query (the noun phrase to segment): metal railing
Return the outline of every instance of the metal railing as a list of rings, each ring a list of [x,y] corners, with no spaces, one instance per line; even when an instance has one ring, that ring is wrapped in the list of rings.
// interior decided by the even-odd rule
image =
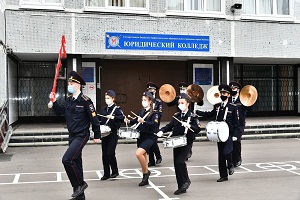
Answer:
[[[13,133],[13,130],[11,126],[9,125],[8,118],[7,114],[8,100],[6,100],[2,107],[0,107],[0,142],[2,152],[5,153],[6,150],[8,146],[8,144]]]

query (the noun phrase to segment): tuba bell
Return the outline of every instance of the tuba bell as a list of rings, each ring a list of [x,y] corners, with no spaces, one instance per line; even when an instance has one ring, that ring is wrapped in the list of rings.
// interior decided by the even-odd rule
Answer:
[[[172,102],[175,98],[176,96],[176,92],[173,86],[169,84],[164,84],[160,87],[159,91],[159,94],[160,98],[163,102],[168,103]]]
[[[240,99],[241,103],[245,106],[251,106],[256,102],[258,95],[258,93],[255,87],[251,85],[247,85],[243,87],[240,92]]]
[[[203,90],[200,86],[195,84],[192,84],[188,86],[186,92],[189,97],[191,101],[192,102],[196,102],[196,103],[201,101],[203,98],[204,94]]]
[[[207,100],[213,105],[217,104],[215,103],[220,103],[222,101],[220,97],[221,96],[218,88],[219,87],[217,84],[216,86],[212,86],[207,92]]]

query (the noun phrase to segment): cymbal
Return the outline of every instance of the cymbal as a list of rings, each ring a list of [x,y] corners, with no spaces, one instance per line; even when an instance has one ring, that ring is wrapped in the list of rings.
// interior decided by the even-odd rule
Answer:
[[[204,94],[203,90],[200,86],[195,84],[192,84],[188,86],[186,92],[190,98],[191,101],[194,102],[200,102],[203,98]]]
[[[241,103],[245,106],[251,106],[256,102],[258,95],[258,93],[255,87],[251,85],[248,85],[244,86],[240,92],[240,99]]]
[[[215,105],[216,103],[220,103],[222,101],[220,97],[221,96],[218,88],[218,85],[214,86],[212,86],[207,92],[207,99],[211,104]]]
[[[159,95],[162,101],[166,103],[170,103],[171,102],[175,99],[176,95],[176,92],[173,86],[169,84],[165,84],[161,86],[159,90]]]

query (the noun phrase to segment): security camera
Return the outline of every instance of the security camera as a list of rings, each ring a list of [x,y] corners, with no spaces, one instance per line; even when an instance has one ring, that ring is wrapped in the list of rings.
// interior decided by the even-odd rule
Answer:
[[[240,9],[242,9],[242,4],[238,3],[236,3],[232,6],[231,7],[230,9],[233,14],[235,11],[235,10]]]
[[[242,9],[242,4],[240,3],[235,3],[233,6],[234,9]]]

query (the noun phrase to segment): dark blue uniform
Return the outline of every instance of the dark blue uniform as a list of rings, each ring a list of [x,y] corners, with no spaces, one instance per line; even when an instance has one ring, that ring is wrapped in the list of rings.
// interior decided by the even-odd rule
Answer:
[[[156,135],[153,134],[156,133],[157,133],[158,127],[159,118],[157,113],[155,112],[153,112],[149,114],[148,115],[144,120],[144,123],[142,123],[136,128],[139,130],[140,134],[140,138],[138,139],[137,140],[137,145],[139,148],[143,148],[149,155],[149,150],[154,143],[156,139]],[[142,118],[151,110],[140,109],[137,115]],[[130,120],[130,124],[134,124],[138,123],[138,118],[137,118]]]
[[[173,158],[178,189],[182,188],[183,185],[190,182],[186,165],[185,161],[192,146],[193,142],[195,139],[195,134],[199,133],[200,132],[200,128],[199,126],[200,124],[197,118],[192,115],[191,110],[184,114],[181,111],[174,114],[174,117],[184,122],[188,122],[187,121],[190,116],[190,123],[188,123],[192,126],[190,128],[195,131],[193,133],[189,128],[186,135],[187,139],[187,145],[181,147],[173,148]],[[159,130],[165,133],[166,132],[172,131],[172,137],[175,136],[183,136],[186,128],[179,122],[177,120],[173,118],[168,124]]]
[[[108,119],[104,117],[100,117],[101,121],[100,124],[109,126],[111,128],[111,132],[108,136],[102,137],[101,136],[102,144],[102,160],[104,168],[104,177],[110,178],[110,169],[111,167],[112,175],[117,175],[118,173],[118,169],[117,162],[115,154],[118,138],[117,132],[120,127],[120,123],[122,123],[125,117],[120,107],[119,107],[114,104],[109,107],[107,106],[103,107],[100,113],[102,115],[107,116],[105,115],[110,115],[114,116],[114,119]],[[112,114],[112,112],[115,107],[117,107],[116,108]]]
[[[237,138],[237,141],[233,141],[233,155],[232,153],[233,163],[236,167],[240,161],[241,163],[242,158],[241,157],[241,138],[244,132],[245,127],[246,123],[246,119],[247,111],[251,111],[251,107],[247,107],[242,104],[240,100],[240,96],[238,95],[237,97],[231,97],[230,97],[228,101],[231,102],[236,105],[237,110],[238,108],[239,117],[240,129],[240,133]],[[234,102],[233,99],[233,98],[234,98]]]
[[[225,142],[219,142],[217,143],[218,147],[218,160],[220,177],[222,178],[226,178],[228,177],[227,168],[230,169],[233,167],[232,158],[233,144],[232,137],[238,137],[240,134],[240,128],[238,111],[235,105],[228,102],[227,103],[224,108],[221,108],[221,103],[215,104],[213,110],[208,112],[205,112],[197,110],[196,113],[197,115],[205,117],[216,117],[216,121],[223,121],[224,116],[226,108],[227,106],[228,110],[227,115],[225,121],[227,124],[229,128],[229,137],[227,141]],[[227,160],[227,164],[226,166],[226,162]]]
[[[161,160],[162,158],[158,145],[157,141],[158,137],[156,137],[156,140],[152,146],[149,151],[149,165],[151,166],[155,165],[155,161],[154,156],[154,154],[157,160]],[[156,98],[154,100],[154,110],[158,115],[158,127],[160,126],[160,122],[162,115],[162,101],[160,99]]]
[[[77,97],[74,101],[71,96],[66,99],[65,104],[61,106],[55,101],[53,105],[53,109],[57,115],[65,115],[66,121],[67,126],[69,134],[69,147],[65,153],[62,159],[63,164],[72,186],[74,188],[83,184],[84,183],[82,161],[82,150],[85,145],[89,139],[90,133],[89,129],[91,123],[95,139],[100,139],[100,124],[92,101],[86,96],[81,93]]]

